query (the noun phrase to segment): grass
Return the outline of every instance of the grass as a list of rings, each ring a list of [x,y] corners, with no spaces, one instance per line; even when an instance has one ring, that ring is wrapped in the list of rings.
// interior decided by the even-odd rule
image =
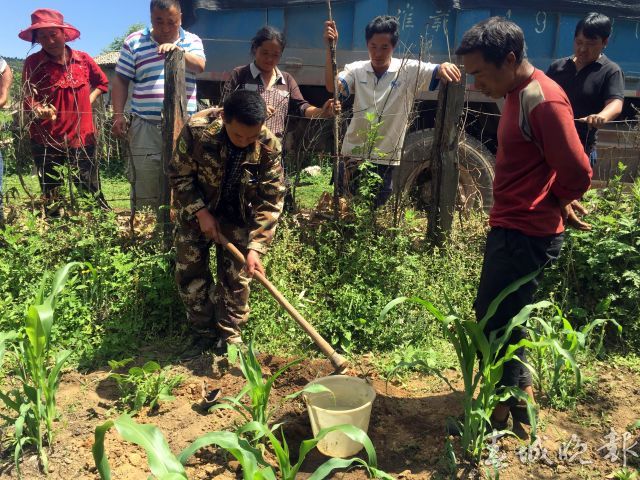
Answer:
[[[296,187],[296,199],[300,208],[305,209],[311,209],[316,206],[323,191],[332,191],[332,187],[329,183],[331,176],[330,169],[324,168],[319,176],[313,177],[305,175],[301,177],[299,186]],[[129,183],[125,177],[102,177],[101,182],[103,193],[108,203],[112,208],[117,210],[129,208]],[[19,177],[14,174],[4,176],[3,191],[8,192],[14,188],[17,196],[11,203],[24,202],[28,197],[20,183]],[[36,196],[40,193],[37,175],[27,175],[22,177],[30,193]]]
[[[622,366],[628,368],[632,372],[636,374],[640,375],[640,356],[636,354],[631,353],[627,353],[623,355],[619,354],[615,354],[611,355],[607,362],[607,363],[613,367],[617,367]]]
[[[300,179],[295,191],[297,205],[301,209],[311,209],[315,208],[323,192],[327,192],[332,193],[334,186],[330,185],[331,175],[331,167],[322,167],[320,175],[313,177],[306,175],[301,175]]]
[[[109,205],[116,210],[129,208],[129,182],[124,178],[113,177],[115,178],[101,178],[102,189]],[[26,201],[29,197],[25,192],[20,182],[18,175],[8,175],[4,176],[3,189],[6,193],[15,188],[16,197],[9,203],[17,203]],[[23,177],[26,187],[32,195],[38,196],[40,192],[37,175],[27,175]]]

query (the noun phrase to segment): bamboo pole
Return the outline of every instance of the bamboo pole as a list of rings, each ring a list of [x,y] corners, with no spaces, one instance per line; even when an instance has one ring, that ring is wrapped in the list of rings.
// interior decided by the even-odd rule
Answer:
[[[334,115],[333,130],[334,143],[333,145],[334,155],[333,172],[334,182],[333,203],[334,219],[338,221],[339,215],[339,193],[343,186],[342,183],[344,179],[339,176],[340,162],[339,136],[340,132],[340,115]],[[336,41],[331,41],[329,46],[330,50],[332,71],[332,75],[334,82],[333,96],[334,104],[334,109],[338,101],[338,91],[336,83],[337,73],[337,64]],[[327,0],[327,4],[329,21],[333,22],[331,0]]]

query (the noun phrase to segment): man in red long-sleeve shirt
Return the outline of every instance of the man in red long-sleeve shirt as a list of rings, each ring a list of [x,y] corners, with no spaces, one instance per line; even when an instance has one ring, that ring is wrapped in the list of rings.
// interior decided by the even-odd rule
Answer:
[[[544,267],[558,258],[564,237],[564,227],[567,222],[580,228],[588,228],[575,214],[571,205],[589,189],[592,172],[575,128],[572,108],[564,91],[541,71],[533,67],[525,58],[524,35],[519,26],[503,18],[493,17],[475,25],[465,33],[456,54],[462,55],[466,72],[475,77],[475,87],[490,97],[497,98],[506,97],[499,125],[494,187],[494,205],[490,213],[490,226],[478,292],[474,306],[478,321],[484,317],[490,304],[500,292],[515,281]],[[539,278],[535,278],[504,299],[486,325],[485,334],[500,330],[526,305],[532,303]],[[500,386],[521,388],[533,398],[531,375],[527,368],[525,352],[522,348],[518,353],[521,362],[515,359],[505,364]],[[525,408],[513,399],[508,403],[500,404],[492,414],[492,426],[499,430],[505,425],[510,412],[515,422],[528,423]],[[526,328],[520,327],[513,330],[509,343],[514,344],[526,336]]]

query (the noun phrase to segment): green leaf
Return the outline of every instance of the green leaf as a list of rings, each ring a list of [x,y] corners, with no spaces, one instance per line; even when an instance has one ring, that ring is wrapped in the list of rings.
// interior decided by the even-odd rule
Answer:
[[[162,393],[158,395],[158,401],[163,402],[170,402],[175,401],[175,396]]]
[[[325,386],[320,384],[309,384],[302,389],[298,391],[291,394],[285,396],[284,398],[288,400],[295,399],[300,395],[306,393],[327,393],[334,394],[331,390]]]
[[[227,357],[230,365],[234,365],[237,363],[238,359],[238,352],[239,354],[238,346],[234,344],[227,344]]]
[[[255,449],[245,440],[241,438],[236,434],[231,432],[211,432],[198,438],[190,445],[179,454],[178,459],[183,466],[193,454],[198,450],[209,445],[215,445],[223,449],[228,452],[239,462],[242,467],[243,478],[246,480],[253,480],[259,478],[263,478],[267,480],[275,480],[276,476],[270,468],[261,469],[258,465],[266,465],[259,450]]]
[[[6,343],[14,341],[19,338],[18,333],[13,331],[9,331],[7,332],[0,332],[0,367],[2,366],[4,357],[6,350]]]
[[[41,320],[41,316],[49,316],[52,320],[53,316],[53,312],[50,307],[46,307],[41,305],[33,305],[28,308],[25,320],[25,330],[28,340],[28,347],[31,351],[34,358],[40,360],[41,360],[44,354],[46,340],[45,331]]]
[[[130,416],[123,414],[114,421],[114,425],[123,439],[141,446],[146,452],[150,469],[153,474],[157,477],[171,473],[181,475],[185,479],[187,478],[183,465],[176,458],[170,449],[165,439],[160,431],[156,426],[140,424],[136,423]]]
[[[135,366],[137,367],[132,367],[128,370],[128,374],[131,376],[136,377],[144,377],[144,370],[140,367],[139,367]]]
[[[107,456],[105,455],[104,444],[105,434],[114,424],[114,420],[109,420],[103,424],[96,427],[94,437],[94,443],[92,447],[92,453],[97,470],[102,480],[111,480],[111,472]]]
[[[56,391],[60,381],[61,376],[60,372],[64,364],[67,360],[71,354],[71,351],[66,350],[58,353],[56,357],[54,368],[51,370],[47,379],[47,384],[48,392],[52,393]]]
[[[43,304],[37,306],[40,320],[45,337],[46,345],[48,345],[51,333],[52,325],[54,317],[54,309],[57,295],[61,293],[65,285],[72,270],[80,268],[86,264],[78,262],[70,262],[57,270],[52,281],[51,292],[47,298],[41,303]]]
[[[396,306],[409,300],[409,297],[398,297],[388,303],[383,309],[379,316],[379,321],[384,321],[390,310],[391,310],[396,307]]]
[[[162,369],[161,367],[157,362],[153,361],[148,361],[143,365],[142,370],[145,373],[149,374],[154,373],[161,370]]]
[[[308,480],[320,480],[324,479],[330,475],[333,470],[341,469],[345,469],[351,467],[355,463],[367,465],[364,461],[358,458],[345,459],[339,458],[333,458],[328,460],[319,466],[308,478]],[[393,478],[392,476],[387,478]],[[384,477],[378,477],[381,478],[386,478]]]
[[[522,286],[529,282],[538,276],[542,269],[538,269],[513,282],[500,292],[494,300],[490,304],[484,316],[479,323],[481,329],[484,330],[487,322],[496,313],[497,309],[504,299],[512,293],[518,290]]]
[[[316,446],[318,442],[328,434],[334,431],[340,431],[352,440],[363,444],[366,454],[367,452],[368,462],[358,458],[348,459],[331,459],[320,466],[309,478],[309,480],[319,480],[327,477],[332,470],[339,468],[346,468],[354,463],[359,463],[369,470],[370,468],[376,470],[380,476],[376,478],[392,478],[383,472],[377,469],[377,458],[374,446],[366,433],[362,430],[352,425],[345,424],[323,429],[319,432],[315,439],[303,441],[300,447],[299,458],[295,471],[301,466],[302,462],[310,450]]]
[[[114,360],[110,360],[109,359],[108,364],[111,370],[117,370],[127,365],[128,364],[133,361],[133,358],[127,358],[119,361]]]

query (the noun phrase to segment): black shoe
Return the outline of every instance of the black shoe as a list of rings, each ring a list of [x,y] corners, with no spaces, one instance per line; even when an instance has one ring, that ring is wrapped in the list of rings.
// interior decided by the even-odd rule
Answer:
[[[209,351],[215,351],[219,350],[222,343],[218,336],[212,334],[195,333],[186,341],[188,342],[186,346],[179,355],[179,358],[183,360],[187,360],[196,358]]]

